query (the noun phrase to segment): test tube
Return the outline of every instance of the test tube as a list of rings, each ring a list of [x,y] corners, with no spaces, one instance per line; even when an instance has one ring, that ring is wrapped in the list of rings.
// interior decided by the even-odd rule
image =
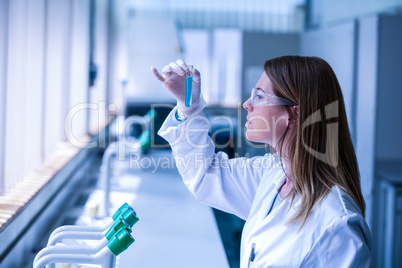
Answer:
[[[191,106],[192,96],[192,89],[193,75],[192,73],[193,69],[193,65],[188,65],[189,71],[190,72],[186,73],[186,81],[185,98],[185,105],[186,107],[190,107]]]

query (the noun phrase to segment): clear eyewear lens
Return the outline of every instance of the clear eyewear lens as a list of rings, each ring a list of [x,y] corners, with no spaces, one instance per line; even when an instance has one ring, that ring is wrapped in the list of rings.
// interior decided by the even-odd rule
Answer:
[[[265,106],[269,106],[290,105],[297,105],[289,100],[276,96],[275,95],[259,91],[255,88],[253,88],[252,91],[251,98],[253,107]]]

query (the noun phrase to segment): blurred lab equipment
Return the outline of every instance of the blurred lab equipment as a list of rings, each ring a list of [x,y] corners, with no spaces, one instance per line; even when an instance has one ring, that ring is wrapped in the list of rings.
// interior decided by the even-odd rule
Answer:
[[[132,231],[131,227],[139,220],[133,208],[125,202],[112,216],[112,220],[101,227],[89,226],[63,226],[56,229],[51,235],[47,246],[38,253],[34,261],[34,267],[41,267],[56,263],[70,263],[93,264],[101,265],[101,267],[115,267],[115,257],[124,251],[134,242],[134,238],[130,234]],[[94,245],[81,244],[77,246],[54,244],[63,239],[92,240],[100,240]],[[103,228],[109,224],[109,228]]]

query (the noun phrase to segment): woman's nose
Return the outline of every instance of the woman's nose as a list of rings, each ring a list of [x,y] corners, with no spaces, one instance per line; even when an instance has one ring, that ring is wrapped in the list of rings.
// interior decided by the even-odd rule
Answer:
[[[250,98],[246,100],[243,104],[243,108],[247,110],[249,112],[253,111],[252,110],[252,107]]]

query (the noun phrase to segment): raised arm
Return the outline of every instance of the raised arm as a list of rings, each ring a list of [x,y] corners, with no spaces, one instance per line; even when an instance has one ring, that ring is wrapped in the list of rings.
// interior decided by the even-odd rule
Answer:
[[[151,69],[155,76],[162,84],[177,100],[177,106],[169,115],[160,130],[158,134],[167,140],[171,146],[179,171],[187,188],[192,192],[197,199],[210,206],[236,215],[243,219],[247,218],[259,184],[267,165],[273,161],[273,157],[260,157],[249,159],[243,158],[229,159],[227,154],[220,152],[215,154],[215,145],[208,135],[209,123],[202,110],[205,104],[200,91],[201,80],[199,70],[193,69],[193,90],[191,107],[186,107],[184,103],[185,97],[185,76],[189,69],[183,61],[179,60],[164,67],[161,75],[153,66]]]
[[[198,200],[208,205],[216,208],[236,215],[243,219],[247,219],[258,186],[264,173],[275,164],[275,160],[273,156],[268,154],[263,157],[229,159],[227,154],[221,152],[215,153],[215,147],[213,142],[208,135],[209,125],[203,112],[190,116],[183,122],[177,121],[175,117],[176,107],[169,115],[159,131],[158,134],[164,138],[170,143],[176,162],[179,171],[186,186]]]

